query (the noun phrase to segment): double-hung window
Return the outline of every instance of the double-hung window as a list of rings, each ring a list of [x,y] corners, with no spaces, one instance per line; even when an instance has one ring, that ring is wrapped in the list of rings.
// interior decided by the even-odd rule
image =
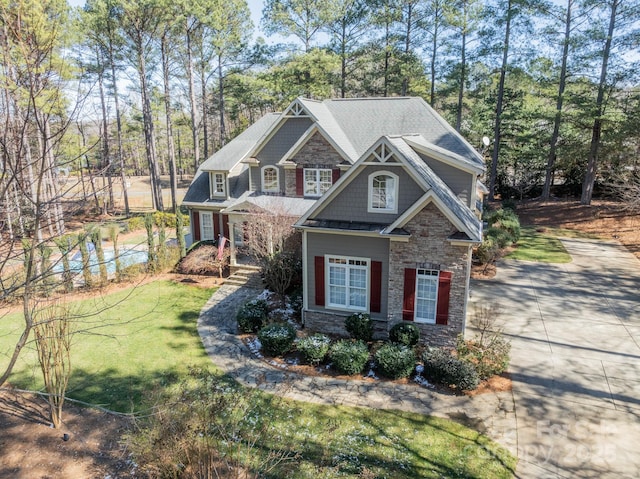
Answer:
[[[262,171],[262,191],[269,193],[275,193],[279,192],[279,186],[278,169],[273,166],[265,166]]]
[[[369,259],[346,257],[330,256],[326,258],[328,285],[328,307],[340,308],[350,310],[363,311],[367,310],[369,267]]]
[[[215,172],[210,174],[210,197],[219,197],[223,196],[226,197],[226,178],[224,173],[219,173]]]
[[[317,197],[322,196],[332,185],[332,169],[304,168],[304,196]]]
[[[214,238],[213,216],[211,212],[201,212],[200,216],[201,240],[213,240]]]
[[[397,203],[398,191],[398,176],[389,172],[377,172],[369,175],[369,205],[368,212],[396,213],[398,207]]]
[[[415,313],[415,321],[419,322],[435,324],[436,320],[438,293],[439,271],[435,270],[418,269],[416,274]]]

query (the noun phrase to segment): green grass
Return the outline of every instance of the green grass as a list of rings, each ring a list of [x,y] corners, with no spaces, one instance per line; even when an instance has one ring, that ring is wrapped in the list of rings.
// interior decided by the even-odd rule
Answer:
[[[325,478],[344,477],[348,478],[369,477],[408,479],[417,477],[480,478],[512,478],[516,460],[508,452],[474,430],[447,420],[405,412],[321,405],[285,400],[257,391],[248,391],[234,383],[228,389],[236,405],[238,395],[253,394],[256,411],[269,426],[269,432],[256,443],[252,452],[257,457],[268,457],[272,450],[284,450],[297,455],[295,461],[284,463],[266,477]],[[218,381],[223,376],[207,357],[196,330],[197,313],[213,291],[175,283],[158,281],[74,305],[74,312],[87,314],[81,324],[88,332],[76,335],[72,353],[73,371],[68,390],[68,397],[122,411],[145,411],[149,393],[155,391],[159,394],[175,393],[189,376],[190,365],[209,370]],[[35,361],[32,343],[24,352],[10,381],[15,386],[28,389],[41,389],[40,373]],[[0,336],[0,359],[4,362],[4,354],[12,345],[19,331],[20,315],[13,314],[3,317],[3,332]],[[195,410],[188,406],[187,417],[193,417]],[[244,420],[253,421],[252,415],[245,415]],[[209,427],[201,421],[196,421],[202,427]]]
[[[571,257],[567,252],[559,239],[551,232],[546,232],[542,233],[531,227],[526,227],[521,229],[521,235],[519,240],[515,247],[505,258],[511,259],[551,263],[567,263],[571,261]]]
[[[196,322],[200,309],[212,294],[212,290],[162,281],[158,281],[94,299],[73,303],[72,310],[76,317],[75,326],[80,332],[75,335],[72,350],[72,372],[67,393],[72,398],[126,412],[139,409],[144,393],[156,387],[174,382],[185,374],[189,365],[206,365],[211,364],[201,344],[196,328]],[[31,342],[23,352],[9,381],[16,387],[30,389],[42,389],[41,373],[37,365],[34,346]],[[13,314],[3,318],[3,331],[13,332],[0,335],[0,368],[5,364],[4,353],[12,347],[20,330],[21,314]]]
[[[159,458],[165,468],[172,469],[175,464],[191,464],[194,459],[193,451],[199,451],[195,461],[207,456],[207,451],[219,451],[233,461],[237,460],[257,476],[269,478],[290,477],[300,479],[364,478],[506,478],[513,477],[516,459],[498,445],[476,431],[448,420],[400,411],[313,404],[285,399],[229,383],[227,379],[203,370],[191,372],[188,379],[169,395],[153,398],[153,404],[165,412],[162,417],[150,416],[128,444],[142,470],[149,462],[157,466]],[[274,453],[283,453],[294,460],[282,462],[269,472],[266,465],[275,458]]]
[[[281,408],[275,424],[275,437],[287,438],[300,455],[298,470],[293,476],[305,478],[330,477],[446,478],[511,478],[515,467],[515,459],[508,452],[477,432],[448,420],[407,412],[309,404],[291,402],[289,408]],[[330,471],[330,476],[321,474]],[[364,469],[370,474],[365,476]]]

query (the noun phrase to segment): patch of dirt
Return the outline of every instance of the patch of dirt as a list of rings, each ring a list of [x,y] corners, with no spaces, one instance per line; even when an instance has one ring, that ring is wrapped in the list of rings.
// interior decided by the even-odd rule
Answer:
[[[0,395],[0,477],[18,479],[75,478],[104,478],[109,477],[126,479],[136,477],[135,471],[129,461],[127,453],[120,441],[123,434],[131,425],[127,418],[77,406],[69,403],[65,405],[63,413],[63,426],[59,429],[52,428],[48,419],[48,408],[45,400],[38,396],[2,389]]]

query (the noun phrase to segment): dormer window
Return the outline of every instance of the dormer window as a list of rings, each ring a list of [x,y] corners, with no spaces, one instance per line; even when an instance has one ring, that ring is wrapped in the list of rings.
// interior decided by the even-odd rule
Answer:
[[[396,174],[384,171],[369,174],[368,190],[369,198],[368,212],[393,213],[397,213],[398,205],[397,206],[398,190],[398,178]]]
[[[210,172],[210,198],[218,198],[222,197],[226,198],[227,194],[226,193],[227,190],[226,185],[226,177],[225,173],[219,172]]]
[[[279,173],[277,168],[273,166],[265,166],[262,170],[262,191],[266,193],[277,193],[280,191],[279,186]]]

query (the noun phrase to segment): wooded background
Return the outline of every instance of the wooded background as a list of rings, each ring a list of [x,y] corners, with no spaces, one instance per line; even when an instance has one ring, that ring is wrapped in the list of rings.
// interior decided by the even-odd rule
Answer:
[[[245,0],[90,0],[81,8],[72,8],[63,0],[0,0],[0,47],[2,58],[0,109],[2,167],[0,174],[2,228],[20,236],[62,234],[65,216],[60,201],[65,193],[61,177],[106,178],[98,206],[105,212],[114,212],[113,184],[124,189],[124,214],[129,214],[126,187],[128,176],[149,175],[155,210],[176,209],[175,186],[179,175],[191,175],[206,158],[264,114],[280,110],[298,96],[314,98],[412,95],[422,97],[486,156],[489,196],[514,197],[576,194],[588,205],[596,188],[635,175],[640,151],[640,93],[639,82],[640,2],[636,0],[375,0],[266,0],[262,14],[261,31],[284,41],[269,44],[256,35]],[[171,175],[172,205],[163,204],[160,176]]]

